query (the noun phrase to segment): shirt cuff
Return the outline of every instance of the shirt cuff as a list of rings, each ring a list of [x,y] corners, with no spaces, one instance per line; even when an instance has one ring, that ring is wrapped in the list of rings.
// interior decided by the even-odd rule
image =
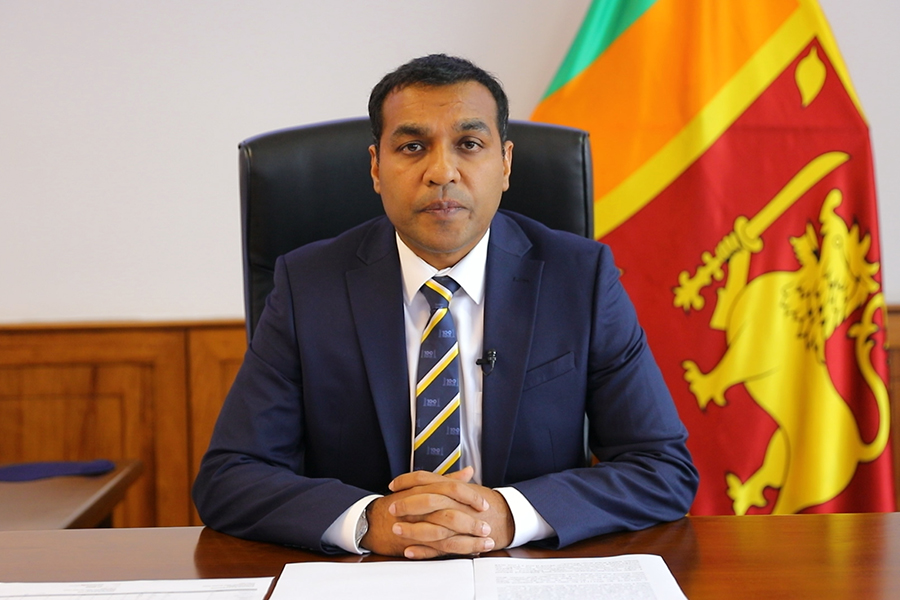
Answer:
[[[541,540],[556,535],[555,531],[537,511],[519,490],[511,487],[495,488],[494,490],[504,496],[509,507],[515,526],[514,538],[508,547],[513,548],[532,541]]]
[[[369,503],[378,498],[382,495],[369,495],[357,501],[341,514],[328,528],[324,533],[322,537],[323,544],[338,547],[348,552],[356,554],[365,554],[369,551],[358,546],[356,538],[357,525],[361,516],[365,511]]]

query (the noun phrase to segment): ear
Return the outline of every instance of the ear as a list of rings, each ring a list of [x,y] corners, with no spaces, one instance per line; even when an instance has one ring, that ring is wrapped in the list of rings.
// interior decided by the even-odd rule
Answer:
[[[503,185],[502,187],[503,191],[507,191],[509,187],[509,177],[511,173],[512,158],[514,145],[512,141],[507,140],[504,145],[503,166]]]
[[[373,188],[376,193],[380,194],[380,176],[379,172],[378,149],[374,144],[369,146],[368,150],[369,150],[371,162],[371,169],[370,171],[373,182]]]

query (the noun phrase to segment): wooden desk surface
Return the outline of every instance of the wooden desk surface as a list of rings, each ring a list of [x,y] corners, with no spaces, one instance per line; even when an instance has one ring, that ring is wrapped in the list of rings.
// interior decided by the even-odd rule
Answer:
[[[900,597],[900,513],[882,514],[715,517],[692,517],[636,533],[612,534],[581,542],[559,552],[522,548],[488,554],[492,556],[540,557],[580,557],[642,553],[661,554],[689,599],[863,598],[870,600]],[[345,562],[380,560],[384,558],[347,556],[331,557],[275,545],[241,540],[204,528],[178,528],[0,532],[0,581],[70,581],[277,576],[285,563],[330,560]]]
[[[130,485],[142,472],[142,462],[137,460],[116,461],[116,468],[108,473],[96,476],[63,476],[23,482],[0,482],[0,530],[60,529],[94,527],[103,522],[122,498]]]

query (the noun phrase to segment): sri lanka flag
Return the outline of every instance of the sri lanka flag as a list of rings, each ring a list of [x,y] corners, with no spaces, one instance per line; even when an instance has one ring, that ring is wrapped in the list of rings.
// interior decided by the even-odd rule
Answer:
[[[691,437],[689,444],[702,477],[694,514],[892,511],[895,507],[891,460],[886,341],[873,170],[867,123],[823,13],[815,0],[594,0],[577,38],[532,119],[587,129],[591,134],[595,176],[595,234],[613,247],[623,278]]]

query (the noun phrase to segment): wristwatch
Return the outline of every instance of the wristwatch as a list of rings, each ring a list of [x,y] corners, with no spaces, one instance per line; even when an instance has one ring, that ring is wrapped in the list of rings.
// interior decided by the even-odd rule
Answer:
[[[369,526],[368,521],[368,515],[367,515],[371,502],[361,514],[356,524],[355,541],[357,548],[361,548],[360,544],[362,539],[368,531]]]

